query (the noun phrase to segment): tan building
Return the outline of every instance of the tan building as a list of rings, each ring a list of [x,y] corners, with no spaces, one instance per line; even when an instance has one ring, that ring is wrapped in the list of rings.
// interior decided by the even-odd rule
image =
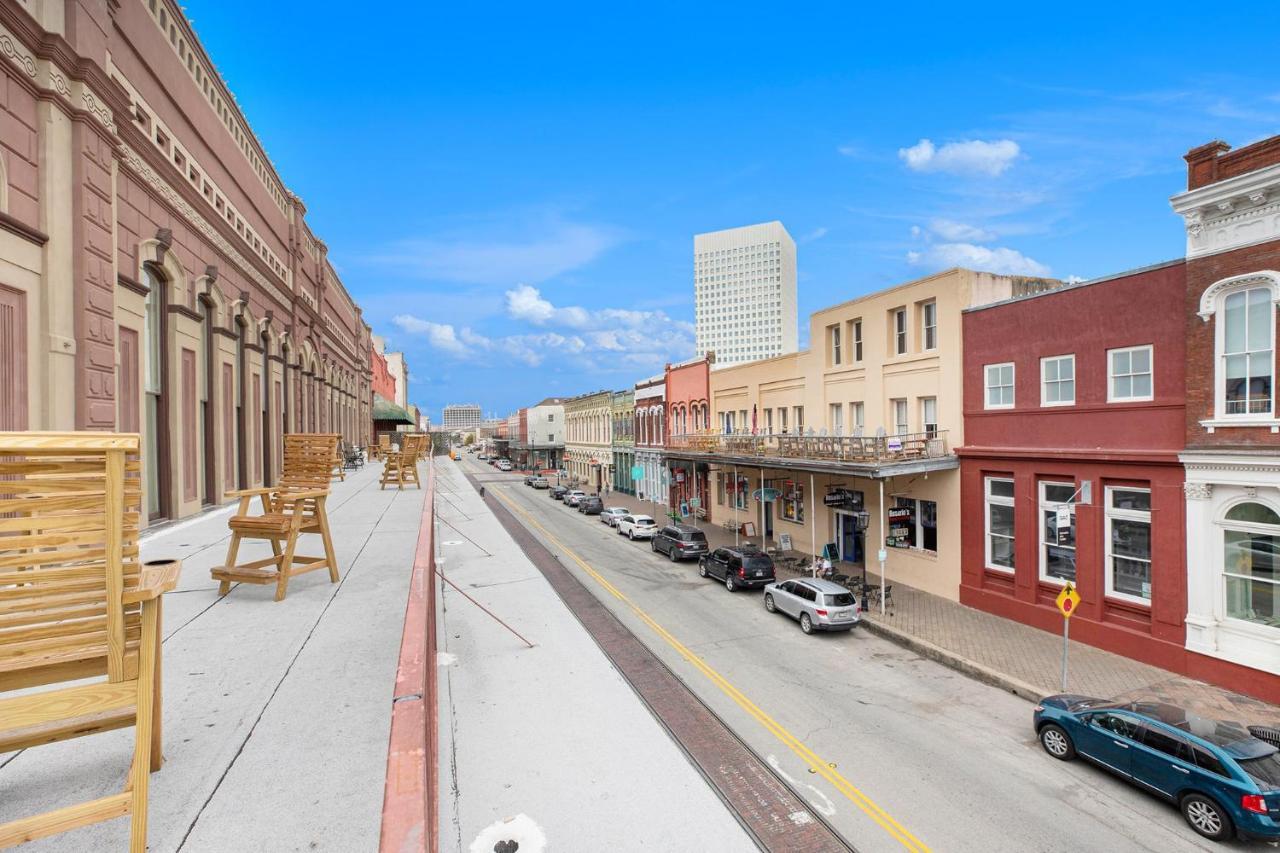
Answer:
[[[601,390],[569,399],[564,402],[565,424],[565,441],[564,466],[570,476],[591,491],[600,491],[612,478],[612,441],[613,395],[611,391]]]
[[[841,561],[878,572],[883,564],[887,578],[955,600],[960,582],[959,474],[954,448],[963,443],[961,312],[966,308],[1054,286],[1058,283],[954,269],[815,312],[810,319],[810,350],[721,369],[711,372],[712,434],[672,440],[668,457],[712,462],[709,517],[774,546],[815,554],[831,543]]]

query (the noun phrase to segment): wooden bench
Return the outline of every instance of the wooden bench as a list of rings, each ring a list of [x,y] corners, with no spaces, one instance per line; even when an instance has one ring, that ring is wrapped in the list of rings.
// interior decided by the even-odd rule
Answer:
[[[421,455],[425,450],[427,436],[420,434],[404,434],[400,451],[390,450],[384,454],[385,462],[380,483],[380,490],[392,483],[399,489],[403,489],[408,481],[421,488],[417,465]]]
[[[145,853],[149,775],[161,766],[161,595],[176,586],[180,565],[176,560],[150,565],[139,563],[138,534],[142,509],[140,437],[98,432],[65,433],[0,433],[0,754],[130,726],[135,728],[132,762],[123,791],[0,825],[0,849],[128,814],[131,819],[130,852]]]
[[[218,595],[223,596],[229,593],[232,583],[276,584],[276,602],[285,598],[290,577],[327,567],[331,582],[338,582],[339,576],[326,510],[332,464],[339,442],[338,434],[303,434],[286,434],[283,469],[279,486],[239,491],[240,505],[228,523],[232,534],[225,565],[212,569],[211,576],[220,582]],[[274,556],[239,564],[235,563],[243,539],[262,539],[270,542]],[[319,534],[324,550],[324,557],[301,556],[296,553],[298,537],[304,533]],[[257,515],[250,514],[253,497],[260,497],[262,512]]]

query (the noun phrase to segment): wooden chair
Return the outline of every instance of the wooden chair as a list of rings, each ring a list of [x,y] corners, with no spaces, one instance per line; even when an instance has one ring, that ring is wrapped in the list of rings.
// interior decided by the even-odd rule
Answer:
[[[212,568],[211,577],[220,581],[219,596],[226,596],[233,582],[276,585],[275,601],[284,600],[290,577],[327,567],[331,582],[338,583],[339,575],[326,512],[332,466],[337,453],[339,435],[302,433],[285,435],[284,464],[279,486],[239,491],[240,505],[229,523],[232,535],[225,566]],[[272,544],[273,556],[238,565],[236,561],[242,539],[266,539]],[[304,533],[320,534],[324,557],[299,556],[296,552],[298,537]],[[261,498],[262,514],[251,515],[251,502],[256,495]]]
[[[345,461],[341,446],[340,440],[334,449],[334,455],[331,463],[330,478],[336,477],[341,481],[345,482]]]
[[[402,490],[407,482],[412,482],[421,488],[417,466],[418,461],[424,449],[426,436],[415,434],[404,434],[400,450],[389,450],[384,453],[385,462],[380,483],[380,490],[392,483]]]
[[[161,595],[176,586],[180,565],[176,560],[150,566],[139,562],[138,533],[141,518],[140,441],[136,434],[0,432],[0,754],[124,727],[134,726],[133,756],[124,791],[0,825],[0,849],[125,815],[131,816],[130,852],[145,852],[149,775],[162,763],[160,651]]]

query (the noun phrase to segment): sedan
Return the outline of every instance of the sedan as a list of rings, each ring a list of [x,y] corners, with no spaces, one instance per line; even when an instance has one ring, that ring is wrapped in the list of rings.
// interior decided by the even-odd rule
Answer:
[[[651,539],[659,529],[657,523],[652,517],[645,515],[623,515],[617,522],[615,526],[618,534],[627,536],[630,540],[641,539]]]
[[[838,631],[849,630],[858,625],[861,619],[860,608],[855,596],[847,589],[830,581],[819,579],[803,579],[771,583],[765,587],[764,606],[768,612],[780,612],[798,620],[803,633],[810,634],[816,631]]]
[[[557,485],[549,490],[548,495],[554,500],[563,500],[569,491],[568,487]]]
[[[576,508],[581,500],[586,497],[586,493],[579,490],[570,490],[563,497],[563,501],[566,506],[574,507]]]
[[[1256,737],[1241,724],[1206,719],[1172,704],[1149,701],[1118,703],[1076,695],[1055,695],[1044,698],[1034,710],[1033,723],[1042,746],[1052,757],[1065,761],[1080,756],[1177,806],[1193,831],[1216,842],[1236,838],[1280,841],[1280,749]]]
[[[619,519],[623,516],[630,514],[631,511],[625,507],[610,507],[603,510],[600,514],[600,521],[610,526],[616,526]]]
[[[548,480],[544,477],[540,476],[534,476],[529,485],[536,490],[544,490],[550,487]]]
[[[739,548],[719,548],[699,558],[699,575],[704,578],[712,578],[723,581],[727,590],[733,592],[740,588],[762,587],[776,579],[772,558],[753,547],[741,547]]]

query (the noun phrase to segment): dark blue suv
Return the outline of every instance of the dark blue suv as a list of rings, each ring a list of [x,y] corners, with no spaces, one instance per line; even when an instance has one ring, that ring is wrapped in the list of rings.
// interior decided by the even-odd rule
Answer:
[[[1241,724],[1205,719],[1171,704],[1155,702],[1116,703],[1077,695],[1057,695],[1044,698],[1034,711],[1034,726],[1043,748],[1052,756],[1063,761],[1082,756],[1178,806],[1190,826],[1200,835],[1219,842],[1235,836],[1247,839],[1280,840],[1280,749],[1256,737]]]

